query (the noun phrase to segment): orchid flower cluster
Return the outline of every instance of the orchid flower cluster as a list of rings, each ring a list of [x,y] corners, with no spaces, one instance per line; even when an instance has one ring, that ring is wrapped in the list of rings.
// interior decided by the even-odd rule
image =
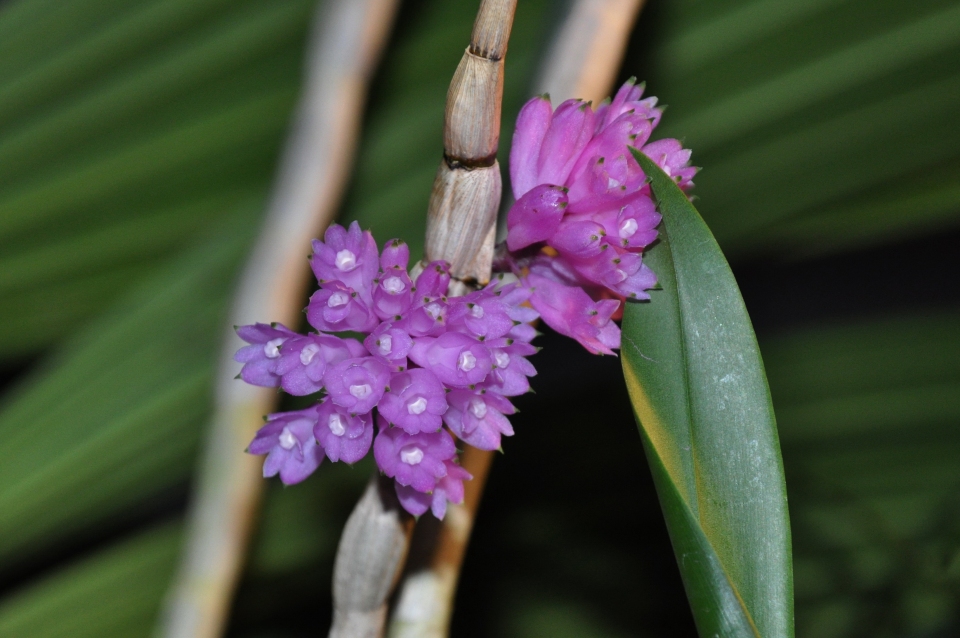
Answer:
[[[531,293],[517,283],[495,282],[462,297],[446,297],[451,277],[446,262],[430,262],[413,282],[408,274],[409,248],[398,240],[389,241],[380,254],[375,239],[355,222],[347,229],[333,224],[322,241],[314,240],[311,264],[320,286],[307,305],[306,318],[317,334],[300,335],[283,326],[258,324],[239,328],[238,335],[250,344],[240,349],[235,358],[244,364],[240,376],[250,384],[280,387],[292,395],[305,396],[324,390],[326,395],[315,405],[304,410],[270,415],[248,449],[253,454],[266,454],[264,476],[278,475],[285,484],[301,482],[326,459],[355,464],[372,449],[379,470],[395,480],[397,494],[403,507],[416,516],[429,510],[442,519],[448,502],[462,502],[463,481],[472,477],[457,464],[454,437],[485,451],[499,449],[502,435],[514,434],[507,416],[515,411],[508,397],[526,393],[535,370],[526,358],[537,350],[529,343],[536,333],[531,324],[539,315],[525,304]],[[342,333],[360,334],[363,342]]]
[[[553,330],[576,339],[592,353],[612,354],[620,345],[620,330],[613,321],[624,299],[650,299],[647,291],[656,285],[656,276],[642,261],[642,250],[656,239],[659,220],[647,178],[629,151],[630,146],[646,154],[685,190],[693,186],[691,180],[697,169],[688,165],[691,153],[673,138],[647,143],[662,114],[655,97],[641,99],[643,88],[630,80],[622,86],[612,101],[594,110],[583,100],[567,100],[553,112],[548,96],[531,99],[519,113],[510,156],[511,181],[516,201],[508,213],[506,247],[499,252],[498,268],[514,272],[532,292],[530,303]]]
[[[355,222],[347,229],[333,224],[313,246],[311,266],[319,284],[306,309],[307,322],[317,331],[303,336],[278,323],[238,327],[238,334],[247,344],[234,357],[244,365],[239,376],[249,384],[280,388],[295,396],[319,395],[318,403],[306,409],[269,415],[248,449],[251,454],[267,454],[262,472],[290,484],[304,480],[326,459],[354,464],[371,451],[381,473],[394,479],[400,504],[417,517],[429,510],[442,519],[449,503],[460,503],[469,473],[458,464],[455,439],[483,450],[499,450],[502,437],[514,434],[507,416],[516,412],[509,398],[530,391],[529,378],[537,373],[527,358],[535,352],[533,322],[540,319],[559,332],[577,340],[591,352],[611,354],[620,344],[620,330],[613,321],[624,298],[646,299],[657,278],[642,262],[642,250],[656,238],[660,216],[656,213],[648,182],[627,147],[639,148],[687,189],[696,170],[688,165],[690,154],[675,139],[646,143],[661,116],[654,98],[641,99],[642,89],[630,81],[611,100],[594,111],[588,103],[570,99],[554,111],[547,97],[534,98],[520,111],[511,154],[511,176],[516,202],[508,213],[508,234],[494,265],[501,273],[487,286],[461,297],[448,296],[451,277],[446,261],[427,263],[413,280],[408,270],[410,251],[402,241],[390,240],[380,252],[372,235]]]

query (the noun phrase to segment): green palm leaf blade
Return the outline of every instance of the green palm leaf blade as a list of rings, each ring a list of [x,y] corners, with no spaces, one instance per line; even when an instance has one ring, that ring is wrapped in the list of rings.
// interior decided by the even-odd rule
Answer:
[[[960,315],[954,310],[799,329],[761,339],[776,405],[788,480],[791,485],[791,511],[794,525],[798,632],[803,635],[832,638],[922,635],[956,620],[959,575],[956,549],[960,531],[960,463],[960,332]]]
[[[158,612],[179,551],[180,525],[166,523],[110,546],[55,573],[12,593],[0,603],[0,635],[36,638],[129,638],[150,636],[153,621]]]
[[[946,124],[960,117],[957,98],[960,49],[960,11],[954,1],[938,0],[921,3],[877,3],[866,0],[752,0],[709,4],[683,0],[647,16],[654,20],[652,67],[646,75],[654,92],[672,106],[662,129],[666,136],[683,136],[697,163],[709,167],[697,178],[700,211],[728,255],[748,253],[826,253],[896,237],[921,234],[960,223],[954,166],[960,159],[958,130]],[[769,206],[760,191],[778,196],[778,206]]]
[[[255,212],[260,210],[258,198],[236,212],[229,223],[206,236],[142,282],[126,298],[77,335],[66,348],[9,394],[0,408],[0,454],[7,460],[0,468],[0,567],[91,530],[154,494],[185,484],[191,471],[211,401],[210,396],[217,348],[233,278],[249,242]]]
[[[649,178],[663,218],[659,242],[645,254],[645,260],[658,275],[662,289],[652,292],[650,303],[628,303],[624,313],[622,354],[624,374],[698,630],[702,636],[788,637],[793,635],[793,594],[790,532],[782,462],[772,405],[758,346],[736,282],[710,232],[686,196],[650,159],[634,150],[634,155]]]
[[[240,203],[265,192],[296,96],[302,47],[313,3],[308,0],[281,3],[165,0],[70,0],[54,4],[33,0],[0,8],[0,48],[0,335],[0,357],[27,357],[75,331],[76,325],[96,315],[202,232],[233,213]]]

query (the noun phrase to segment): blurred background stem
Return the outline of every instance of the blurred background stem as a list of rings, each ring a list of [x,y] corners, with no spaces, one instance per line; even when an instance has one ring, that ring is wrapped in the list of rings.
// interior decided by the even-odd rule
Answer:
[[[297,328],[309,273],[304,257],[309,251],[309,238],[320,234],[335,215],[351,166],[369,81],[384,46],[397,4],[394,0],[329,0],[318,5],[306,60],[303,91],[282,158],[265,221],[236,292],[230,319],[236,325],[273,320]],[[163,637],[214,637],[222,634],[257,512],[263,487],[260,459],[242,453],[261,423],[261,416],[275,409],[279,395],[271,389],[253,387],[233,380],[238,367],[232,356],[241,343],[231,329],[225,337],[219,368],[215,410],[199,476],[193,492],[181,565],[171,590],[159,631]]]

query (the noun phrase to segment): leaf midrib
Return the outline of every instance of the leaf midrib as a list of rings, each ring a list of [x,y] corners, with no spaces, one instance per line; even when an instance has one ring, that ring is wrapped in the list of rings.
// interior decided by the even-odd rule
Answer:
[[[682,364],[684,401],[688,417],[687,438],[689,449],[688,455],[692,462],[693,474],[693,491],[692,496],[695,500],[696,510],[692,509],[686,499],[682,499],[692,519],[697,522],[699,529],[721,568],[725,581],[736,598],[745,617],[756,638],[761,638],[758,628],[739,590],[732,581],[724,561],[717,551],[711,539],[704,529],[700,504],[700,472],[693,432],[696,420],[690,391],[691,383],[689,360],[687,355],[689,334],[685,322],[685,309],[680,292],[681,282],[680,272],[675,258],[667,220],[669,216],[664,208],[662,199],[657,194],[653,183],[661,181],[661,175],[651,175],[651,187],[662,217],[663,231],[667,236],[666,246],[670,253],[670,260],[673,270],[676,292],[677,315],[679,320],[681,360]],[[663,465],[663,459],[659,450],[656,451]]]

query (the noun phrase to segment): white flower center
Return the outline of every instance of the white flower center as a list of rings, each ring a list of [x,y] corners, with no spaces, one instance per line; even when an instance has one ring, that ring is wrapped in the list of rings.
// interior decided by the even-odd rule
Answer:
[[[290,450],[294,448],[298,442],[297,438],[291,433],[287,427],[284,427],[279,437],[279,442],[281,447],[286,450]]]
[[[442,306],[436,303],[432,303],[427,305],[425,309],[428,314],[435,320],[438,320],[442,314],[443,310]]]
[[[320,351],[320,346],[315,343],[310,343],[301,350],[299,357],[301,364],[305,366],[310,364],[314,358]]]
[[[608,176],[608,183],[607,185],[608,189],[613,189],[619,186],[620,186],[620,182],[619,182],[611,177]]]
[[[626,219],[621,224],[619,228],[619,235],[622,239],[626,239],[634,235],[639,227],[635,219]]]
[[[397,277],[389,277],[383,281],[382,286],[389,294],[398,294],[404,291],[406,288],[405,284],[401,278]]]
[[[471,352],[467,350],[460,353],[458,360],[458,369],[465,372],[469,372],[476,367],[476,356]]]
[[[502,369],[508,367],[510,362],[510,358],[508,354],[504,352],[500,351],[494,352],[494,357],[497,367]]]
[[[339,291],[332,294],[329,298],[327,303],[328,307],[333,308],[339,307],[344,305],[348,303],[350,298],[348,294],[344,292]]]
[[[487,405],[481,398],[471,398],[469,402],[469,410],[474,417],[478,419],[483,419],[487,412]]]
[[[266,357],[270,359],[274,359],[280,356],[279,348],[285,340],[285,338],[277,338],[269,341],[265,344],[263,350]]]
[[[372,390],[371,386],[368,384],[358,384],[349,386],[349,390],[350,394],[359,399],[365,398],[371,394]]]
[[[401,449],[400,456],[401,461],[409,465],[417,465],[424,459],[424,453],[420,448],[413,446]]]
[[[423,413],[426,409],[427,405],[427,400],[422,397],[418,397],[416,400],[408,402],[407,406],[407,410],[409,414],[414,415],[419,415]]]
[[[332,414],[328,420],[328,427],[333,434],[337,436],[342,436],[346,430],[341,414]]]
[[[340,271],[348,271],[353,270],[356,266],[356,256],[352,251],[345,249],[338,252],[335,259],[335,264]]]
[[[376,343],[378,351],[380,352],[380,354],[385,356],[391,353],[392,349],[392,338],[389,334],[385,334],[380,336]]]
[[[484,317],[484,311],[482,307],[478,304],[474,304],[469,310],[469,314],[473,317],[478,319]]]

